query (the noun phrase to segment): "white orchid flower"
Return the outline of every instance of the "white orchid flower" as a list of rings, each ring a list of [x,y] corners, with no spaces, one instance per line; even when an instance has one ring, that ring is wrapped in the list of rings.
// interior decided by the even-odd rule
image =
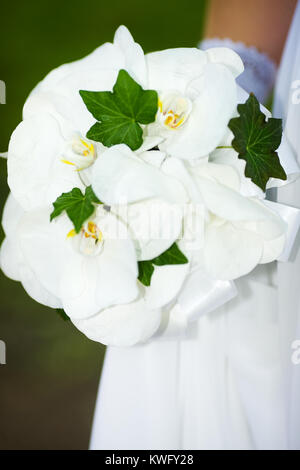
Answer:
[[[214,279],[227,280],[235,279],[250,272],[259,264],[268,263],[278,258],[283,251],[286,239],[286,224],[279,216],[257,200],[244,197],[233,188],[227,187],[222,182],[215,182],[199,177],[199,187],[208,211],[208,219],[206,223],[203,247],[203,256],[205,267]]]
[[[73,320],[74,325],[89,338],[107,345],[122,346],[130,346],[140,342],[144,342],[149,338],[154,335],[162,324],[166,313],[170,311],[175,304],[177,296],[181,289],[189,269],[188,265],[172,265],[168,266],[160,266],[156,267],[151,281],[151,286],[147,287],[138,282],[139,294],[137,299],[130,303],[122,305],[116,305],[88,318],[76,320]]]
[[[156,197],[163,199],[171,203],[187,202],[188,198],[186,191],[180,182],[162,171],[161,167],[164,161],[165,156],[162,152],[156,151],[146,152],[138,156],[125,145],[121,144],[107,149],[93,167],[92,183],[93,189],[98,198],[109,205],[124,203],[132,203]]]
[[[170,247],[180,236],[182,231],[183,213],[182,205],[188,202],[188,194],[182,183],[176,178],[170,176],[161,169],[165,156],[161,151],[150,151],[142,153],[138,156],[124,144],[108,148],[95,163],[92,172],[92,186],[95,193],[100,200],[112,207],[112,211],[118,210],[113,206],[118,207],[122,212],[122,207],[126,207],[126,213],[119,215],[128,225],[136,244],[139,260],[151,259],[159,255]]]
[[[62,215],[50,223],[50,209],[41,209],[29,212],[25,212],[10,194],[6,204],[3,217],[3,225],[6,235],[0,251],[0,260],[1,268],[8,277],[21,282],[29,295],[42,304],[55,308],[63,308],[76,327],[92,339],[107,344],[125,346],[144,341],[154,334],[161,322],[162,309],[174,301],[183,283],[189,269],[188,265],[162,266],[155,269],[150,287],[143,286],[137,279],[137,260],[133,243],[123,222],[100,206],[92,218],[86,221],[80,233],[76,234],[67,216]]]
[[[50,72],[34,90],[26,101],[23,112],[23,119],[12,135],[9,146],[8,159],[8,182],[14,196],[25,210],[30,210],[50,204],[62,193],[83,185],[89,185],[90,168],[104,148],[102,144],[88,140],[85,136],[90,127],[94,124],[94,118],[87,109],[79,94],[80,89],[99,91],[112,90],[120,69],[126,69],[134,79],[144,85],[147,80],[146,64],[142,48],[135,43],[126,27],[120,27],[116,32],[113,44],[106,43],[85,58],[70,64],[66,64]],[[156,145],[157,138],[150,138],[145,140],[141,152]]]
[[[117,303],[126,303],[135,299],[139,293],[136,285],[137,271],[137,263],[134,247],[131,240],[126,234],[126,228],[122,222],[99,206],[96,211],[94,216],[85,223],[79,234],[76,234],[71,222],[66,215],[62,215],[50,223],[50,208],[24,213],[18,222],[14,235],[15,243],[21,251],[25,264],[29,266],[44,287],[53,295],[61,300],[61,304],[70,318],[85,318]],[[13,209],[7,209],[5,217],[9,219],[14,217]],[[8,240],[13,244],[13,239],[8,232]]]
[[[239,172],[230,165],[211,163],[202,163],[191,167],[184,162],[174,159],[168,159],[164,164],[167,173],[187,182],[186,188],[192,188],[191,196],[195,204],[202,207],[202,212],[198,211],[200,215],[204,213],[203,222],[203,231],[198,230],[194,235],[194,243],[190,243],[190,252],[188,256],[194,258],[193,264],[199,264],[200,268],[205,270],[211,278],[219,280],[233,280],[252,271],[259,264],[268,263],[278,258],[285,247],[287,226],[283,219],[278,215],[261,199],[241,195],[241,182]],[[193,179],[193,185],[189,182]]]
[[[204,51],[193,49],[178,48],[151,53],[146,56],[148,71],[148,87],[159,91],[159,107],[155,123],[148,125],[146,131],[149,135],[161,136],[163,140],[159,145],[159,149],[175,157],[186,159],[195,159],[206,156],[218,146],[225,134],[229,120],[234,114],[237,103],[237,87],[235,79],[243,70],[243,63],[237,54],[229,49],[223,48],[217,48]]]
[[[68,121],[75,123],[74,128],[85,126],[86,132],[94,121],[86,110],[78,92],[81,88],[96,91],[111,91],[115,82],[120,69],[124,69],[139,83],[145,88],[147,84],[147,69],[144,54],[140,45],[135,43],[128,29],[124,26],[120,26],[115,34],[113,43],[106,43],[102,45],[86,57],[71,63],[65,64],[51,71],[33,90],[25,104],[23,112],[24,119],[40,112],[50,112],[65,117]]]
[[[67,123],[63,126],[58,123],[55,117],[45,113],[25,120],[19,125],[12,135],[9,146],[8,169],[8,182],[15,198],[25,210],[32,210],[49,205],[64,192],[68,192],[75,187],[82,189],[90,184],[90,168],[105,147],[99,143],[90,141],[81,134],[70,128]]]

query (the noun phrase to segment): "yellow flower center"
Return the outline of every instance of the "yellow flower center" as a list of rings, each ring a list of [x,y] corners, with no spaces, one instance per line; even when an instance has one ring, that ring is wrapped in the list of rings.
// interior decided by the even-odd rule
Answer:
[[[93,164],[97,156],[95,147],[93,143],[84,139],[77,135],[76,135],[71,142],[68,143],[62,159],[60,160],[64,163],[70,165],[75,166],[77,171],[80,171],[88,167]]]
[[[160,97],[158,103],[158,107],[157,120],[165,127],[169,129],[176,129],[182,126],[188,117],[190,113],[192,105],[189,99],[182,96],[176,92],[172,93],[164,94]]]
[[[85,255],[95,255],[99,254],[102,249],[103,243],[103,235],[96,223],[92,221],[87,221],[83,226],[79,234],[76,233],[75,229],[72,229],[67,235],[67,239],[73,239],[74,241],[73,245],[76,250]]]
[[[102,241],[103,237],[103,235],[101,231],[95,223],[91,221],[90,220],[87,224],[87,226],[82,228],[82,233],[84,234],[85,238],[91,238],[95,240],[97,244],[97,242]]]

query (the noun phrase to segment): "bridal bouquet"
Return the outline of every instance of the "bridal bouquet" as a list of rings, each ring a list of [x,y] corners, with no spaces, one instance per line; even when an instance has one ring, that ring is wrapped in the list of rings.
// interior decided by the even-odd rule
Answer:
[[[287,258],[299,221],[299,211],[266,200],[266,189],[282,184],[290,178],[291,151],[282,135],[282,120],[275,119],[260,105],[254,95],[248,95],[236,85],[236,77],[243,72],[243,63],[236,53],[226,48],[216,48],[203,51],[194,48],[166,50],[145,55],[126,28],[122,26],[116,32],[113,43],[105,43],[86,58],[54,69],[35,88],[25,103],[22,121],[11,137],[8,154],[8,181],[11,191],[4,210],[3,225],[6,236],[1,249],[1,268],[7,276],[22,283],[29,295],[42,304],[58,310],[89,338],[109,345],[129,346],[164,333],[176,321],[187,322],[220,306],[238,294],[234,280],[249,273],[259,264]]]

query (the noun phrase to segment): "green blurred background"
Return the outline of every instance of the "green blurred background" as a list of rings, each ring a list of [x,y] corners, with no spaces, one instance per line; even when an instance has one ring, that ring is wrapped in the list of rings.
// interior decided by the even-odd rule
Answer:
[[[64,322],[54,311],[38,304],[28,297],[21,285],[10,280],[0,273],[0,339],[7,343],[7,365],[0,365],[0,449],[87,449],[99,378],[105,351],[103,346],[88,340],[68,322]],[[7,89],[6,104],[0,106],[0,152],[6,151],[11,133],[20,121],[23,103],[31,90],[50,70],[59,65],[82,57],[104,42],[112,40],[115,29],[121,24],[125,24],[146,52],[170,47],[195,46],[200,39],[207,5],[205,0],[163,2],[158,0],[148,2],[132,0],[102,0],[68,1],[64,0],[20,1],[1,2],[1,20],[0,79],[5,81]],[[1,212],[8,193],[6,166],[6,161],[0,158],[0,206]]]

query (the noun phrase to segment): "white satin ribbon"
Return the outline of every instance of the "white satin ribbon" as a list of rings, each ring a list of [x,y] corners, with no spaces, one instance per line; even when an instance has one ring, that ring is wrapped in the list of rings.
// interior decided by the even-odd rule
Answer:
[[[170,313],[163,326],[157,333],[157,337],[165,339],[182,336],[186,331],[189,322],[195,321],[201,316],[210,313],[226,303],[237,295],[237,289],[233,281],[222,281],[210,279],[207,276],[201,269],[197,269],[189,274],[181,293],[179,294],[176,305],[171,309]]]
[[[287,224],[288,228],[287,229],[286,241],[284,250],[281,255],[277,259],[278,261],[285,262],[289,260],[293,247],[300,225],[300,209],[290,206],[282,204],[275,202],[265,200],[264,203],[266,205],[272,210],[278,214]]]
[[[233,298],[237,295],[237,289],[233,281],[224,281],[209,279],[206,274],[200,268],[190,274],[184,287],[178,298],[177,302],[182,310],[184,311],[188,321],[192,321],[216,309]]]

